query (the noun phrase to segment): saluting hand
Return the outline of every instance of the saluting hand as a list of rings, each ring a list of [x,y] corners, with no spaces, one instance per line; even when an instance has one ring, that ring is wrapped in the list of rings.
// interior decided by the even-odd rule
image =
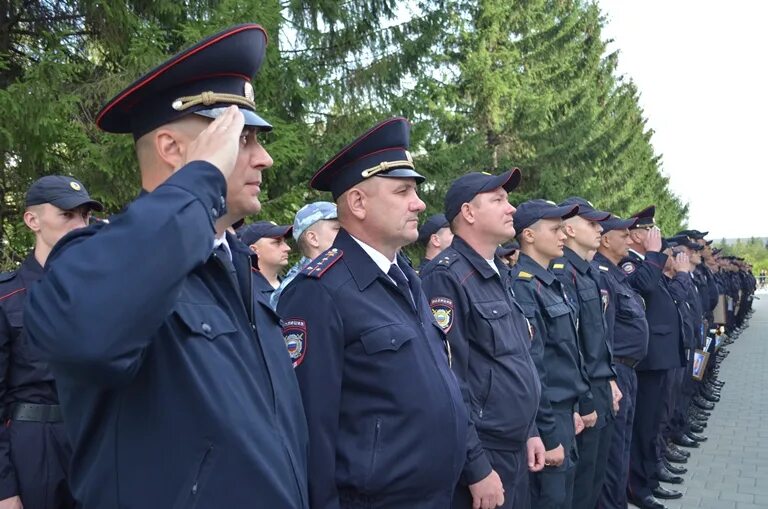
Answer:
[[[240,147],[239,142],[244,126],[244,116],[236,106],[232,105],[226,109],[224,113],[212,121],[197,137],[189,146],[186,153],[186,162],[197,160],[207,161],[217,167],[227,180],[234,170]]]
[[[528,467],[530,472],[539,472],[544,468],[546,451],[543,442],[540,437],[532,437],[527,440],[527,449]]]
[[[1,500],[0,501],[0,509],[23,509],[23,505],[21,501],[19,496],[15,496]]]
[[[649,230],[648,234],[645,239],[644,246],[646,251],[653,252],[660,252],[662,244],[661,241],[661,233],[658,227],[654,227]]]
[[[675,254],[673,266],[676,272],[690,272],[690,259],[687,253],[683,252]]]
[[[476,483],[469,485],[470,492],[473,499],[472,509],[493,509],[504,504],[504,490],[502,482],[498,474],[493,470],[487,477]]]

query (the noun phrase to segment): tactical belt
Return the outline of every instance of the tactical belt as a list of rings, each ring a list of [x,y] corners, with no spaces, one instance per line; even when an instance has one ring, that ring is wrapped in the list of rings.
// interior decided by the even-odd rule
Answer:
[[[614,356],[614,361],[618,363],[622,364],[630,368],[635,369],[636,367],[640,362],[641,361],[633,359],[626,357],[624,357]]]
[[[20,421],[35,422],[52,423],[62,421],[62,413],[59,405],[50,405],[26,403],[17,403],[12,406],[10,415],[11,421]]]

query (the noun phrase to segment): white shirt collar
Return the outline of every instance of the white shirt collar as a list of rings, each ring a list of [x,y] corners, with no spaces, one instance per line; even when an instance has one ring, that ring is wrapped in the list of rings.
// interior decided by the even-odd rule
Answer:
[[[353,236],[350,235],[354,241],[358,243],[361,247],[382,271],[384,274],[388,274],[391,264],[397,264],[396,256],[394,260],[390,260],[383,254],[372,247]]]
[[[638,252],[633,249],[629,248],[631,249],[628,250],[632,252],[642,260],[645,260],[646,256]]]
[[[494,259],[486,259],[485,261],[487,262],[496,273],[500,275],[500,273],[498,267],[497,267]]]
[[[223,245],[225,250],[229,256],[232,261],[232,254],[230,246],[228,244],[226,237],[226,232],[221,234],[221,236],[215,237],[213,244],[213,249],[216,250],[219,246]]]

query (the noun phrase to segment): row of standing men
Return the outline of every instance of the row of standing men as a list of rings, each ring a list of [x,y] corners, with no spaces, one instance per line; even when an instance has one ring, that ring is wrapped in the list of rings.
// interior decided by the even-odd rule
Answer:
[[[556,204],[537,199],[512,207],[507,197],[521,179],[518,169],[495,175],[473,172],[454,180],[445,198],[445,216],[455,237],[418,275],[400,251],[418,238],[418,216],[425,208],[416,191],[423,179],[409,154],[409,123],[400,117],[380,123],[341,150],[315,173],[310,186],[332,194],[336,207],[312,204],[300,212],[293,230],[306,257],[276,293],[267,276],[268,248],[255,259],[246,243],[285,236],[288,230],[259,222],[232,236],[231,225],[260,210],[260,183],[272,161],[257,136],[272,127],[256,113],[251,80],[261,65],[267,36],[259,25],[239,25],[206,39],[143,76],[108,103],[96,118],[103,131],[134,134],[144,192],[111,221],[84,227],[91,210],[101,208],[74,178],[51,176],[37,181],[27,193],[25,222],[35,235],[35,248],[19,270],[2,276],[2,410],[7,422],[0,439],[0,506],[15,508],[197,507],[344,508],[594,507],[624,493],[627,480],[604,478],[608,456],[622,464],[631,456],[630,493],[636,498],[653,489],[663,416],[631,419],[632,381],[651,391],[686,366],[687,322],[671,302],[673,281],[690,290],[690,262],[681,254],[662,277],[668,258],[648,210],[626,221],[599,210],[580,197]],[[498,245],[514,237],[520,242],[518,263],[511,268],[495,255]],[[650,318],[654,309],[677,314],[664,331]],[[647,258],[623,260],[629,245]],[[626,443],[614,439],[622,421]],[[651,442],[629,440],[629,429]],[[690,244],[676,236],[676,247]]]

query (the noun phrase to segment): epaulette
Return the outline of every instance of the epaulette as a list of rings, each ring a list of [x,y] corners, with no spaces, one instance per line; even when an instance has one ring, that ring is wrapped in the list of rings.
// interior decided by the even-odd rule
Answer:
[[[564,269],[565,265],[562,263],[556,263],[552,265],[553,270],[554,269]]]
[[[308,277],[319,278],[332,266],[343,257],[343,251],[337,248],[330,248],[310,262],[310,263],[300,272]]]
[[[519,279],[530,280],[533,278],[533,275],[529,273],[524,271],[520,271],[517,275],[518,280]]]
[[[456,252],[450,252],[452,253],[440,254],[436,260],[434,260],[437,265],[447,267],[449,266],[459,259],[459,254]]]
[[[0,283],[3,283],[11,280],[15,278],[18,272],[19,271],[9,271],[11,272],[6,272],[0,273]]]
[[[608,271],[610,270],[609,267],[602,265],[598,265],[598,268],[603,271]]]

